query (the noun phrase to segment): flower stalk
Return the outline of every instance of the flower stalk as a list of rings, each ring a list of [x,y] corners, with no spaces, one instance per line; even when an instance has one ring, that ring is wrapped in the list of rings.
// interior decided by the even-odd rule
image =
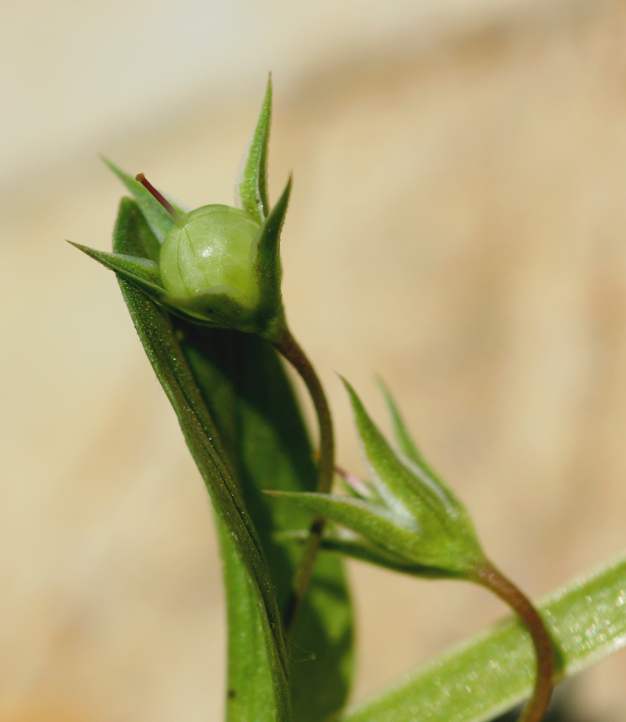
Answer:
[[[319,454],[317,492],[328,493],[331,489],[334,472],[334,435],[332,417],[326,396],[318,375],[308,357],[290,331],[287,328],[281,338],[274,344],[277,349],[299,374],[307,388],[316,412],[319,434]],[[321,543],[325,522],[323,516],[316,516],[309,527],[309,534],[293,583],[292,591],[283,614],[283,619],[287,635],[292,630],[311,579],[316,557]]]
[[[535,651],[536,667],[535,682],[532,695],[522,712],[518,722],[541,722],[548,708],[553,690],[554,668],[554,647],[548,631],[537,609],[522,591],[490,562],[486,561],[483,565],[478,566],[473,580],[495,594],[516,613],[530,634]]]
[[[317,544],[318,548],[341,553],[397,571],[423,577],[463,579],[485,587],[509,605],[525,625],[533,642],[537,664],[534,691],[531,699],[522,712],[519,722],[541,722],[548,707],[553,689],[554,665],[554,649],[550,636],[540,615],[526,595],[489,561],[481,545],[468,512],[449,486],[436,474],[415,445],[389,392],[383,387],[393,425],[397,449],[392,447],[369,415],[353,388],[345,382],[353,409],[356,425],[370,469],[370,476],[359,483],[346,483],[347,495],[303,492],[269,492],[274,496],[330,520],[334,525]],[[341,468],[339,475],[347,479],[351,476]]]

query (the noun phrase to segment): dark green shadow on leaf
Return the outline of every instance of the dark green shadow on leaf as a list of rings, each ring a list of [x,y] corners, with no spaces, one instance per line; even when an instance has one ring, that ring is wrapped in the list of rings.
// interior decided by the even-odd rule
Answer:
[[[212,414],[216,420],[225,446],[241,483],[248,508],[255,521],[272,573],[280,606],[286,604],[300,551],[299,543],[281,543],[276,541],[275,532],[310,523],[311,515],[304,510],[292,510],[273,503],[261,493],[263,489],[315,489],[316,473],[312,450],[294,393],[281,362],[269,344],[255,337],[228,331],[217,331],[184,324],[179,327],[184,335],[183,344]],[[294,719],[298,722],[321,722],[342,707],[349,691],[352,669],[352,631],[350,603],[341,560],[325,554],[317,562],[312,583],[295,630],[291,647],[291,682]],[[239,615],[233,625],[235,634],[241,634],[251,622]]]

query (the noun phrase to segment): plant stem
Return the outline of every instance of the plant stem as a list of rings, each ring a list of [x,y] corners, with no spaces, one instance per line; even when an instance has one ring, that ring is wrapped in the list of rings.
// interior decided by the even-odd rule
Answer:
[[[290,363],[299,374],[306,386],[314,406],[317,417],[319,430],[319,454],[317,492],[326,493],[331,489],[334,471],[334,436],[332,419],[327,399],[317,373],[303,350],[289,330],[285,330],[282,336],[274,344],[277,349]],[[300,607],[310,582],[316,557],[320,546],[325,520],[319,516],[313,520],[309,529],[309,535],[301,560],[294,576],[292,592],[284,612],[284,624],[287,635],[292,630]]]
[[[541,722],[548,708],[553,689],[554,663],[554,647],[548,631],[537,609],[523,592],[491,563],[488,561],[477,570],[475,581],[494,593],[514,610],[526,627],[532,639],[536,658],[536,671],[535,682],[532,696],[522,712],[519,722]]]

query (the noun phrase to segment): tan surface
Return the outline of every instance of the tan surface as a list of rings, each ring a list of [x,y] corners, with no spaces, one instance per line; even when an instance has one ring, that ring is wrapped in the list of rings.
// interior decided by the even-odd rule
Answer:
[[[0,185],[4,231],[0,269],[2,406],[0,447],[5,473],[5,498],[0,511],[0,721],[211,721],[220,717],[224,638],[220,580],[207,503],[170,411],[147,366],[111,276],[59,243],[64,236],[106,248],[120,190],[93,157],[100,150],[194,204],[230,200],[231,180],[256,111],[266,66],[275,70],[277,93],[271,167],[274,191],[292,167],[297,181],[285,236],[285,292],[293,326],[321,368],[337,415],[341,461],[358,471],[360,462],[346,402],[332,370],[348,375],[379,417],[383,411],[371,380],[374,372],[382,374],[398,394],[422,445],[473,510],[487,549],[535,596],[611,558],[624,547],[626,374],[626,16],[622,2],[520,2],[501,3],[400,3],[391,11],[362,3],[319,3],[313,11],[274,2],[266,13],[236,2],[230,14],[202,17],[211,42],[198,29],[186,36],[170,4],[119,3],[30,7],[9,3],[2,29],[4,99]],[[418,583],[355,565],[362,642],[357,699],[502,613],[497,603],[464,585]],[[572,689],[582,707],[610,722],[625,719],[623,653],[584,675]]]

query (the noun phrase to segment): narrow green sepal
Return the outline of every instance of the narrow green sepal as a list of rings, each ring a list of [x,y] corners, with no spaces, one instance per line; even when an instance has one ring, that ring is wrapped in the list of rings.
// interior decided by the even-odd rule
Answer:
[[[391,419],[394,436],[399,449],[406,457],[415,463],[420,465],[425,461],[407,428],[398,406],[388,387],[383,380],[379,376],[377,382],[382,393]]]
[[[442,488],[433,480],[426,478],[424,474],[416,474],[414,469],[410,469],[397,455],[372,420],[354,389],[347,380],[342,379],[349,396],[357,428],[367,459],[372,471],[371,482],[390,508],[407,510],[424,524],[434,515],[439,517],[445,507],[452,511],[456,505],[456,500],[450,497],[446,489]]]
[[[112,162],[106,158],[102,157],[103,161],[107,166],[119,179],[137,202],[148,224],[160,243],[163,243],[166,235],[176,223],[175,219],[166,210],[146,188],[133,177],[127,174]],[[183,212],[174,206],[175,210],[183,216]]]
[[[454,494],[448,486],[434,470],[419,449],[407,428],[397,402],[382,379],[378,377],[378,384],[382,392],[391,419],[394,438],[401,454],[409,461],[415,464],[425,476],[431,479],[452,499],[457,503]]]
[[[251,217],[261,223],[268,217],[269,208],[267,186],[267,159],[272,110],[272,78],[269,74],[265,94],[255,130],[250,141],[242,166],[241,175],[236,186],[236,199],[237,205],[247,212]]]
[[[280,238],[289,202],[292,185],[292,176],[290,175],[282,193],[262,228],[257,251],[257,271],[260,289],[260,314],[278,323],[279,327],[284,321],[284,314],[282,306],[281,287],[282,272],[280,254]],[[277,330],[272,328],[272,332],[276,334]],[[282,327],[278,331],[283,331]]]
[[[401,557],[396,556],[362,540],[356,536],[348,536],[348,533],[332,532],[326,531],[320,543],[320,550],[327,552],[345,555],[357,560],[374,564],[390,570],[410,574],[419,575],[424,570],[423,576],[442,576],[439,570],[430,570],[426,567],[406,563]],[[310,532],[307,528],[298,530],[287,530],[273,534],[273,539],[280,544],[287,544],[292,543],[301,545],[307,542],[310,536]]]
[[[396,555],[387,552],[376,546],[367,543],[357,538],[350,538],[338,535],[327,535],[322,538],[321,547],[322,551],[342,554],[359,561],[370,563],[383,568],[405,574],[426,578],[447,578],[454,575],[437,568],[408,562]]]
[[[114,231],[114,238],[113,249],[116,253],[149,259],[158,264],[160,259],[160,253],[161,245],[146,220],[136,201],[128,196],[123,196],[120,201]],[[124,239],[118,248],[117,239]]]
[[[379,545],[390,553],[405,558],[409,548],[414,550],[420,531],[413,521],[407,518],[403,523],[387,509],[357,498],[312,492],[291,492],[267,491],[266,494],[296,505],[353,531]]]
[[[140,257],[123,254],[100,251],[74,242],[68,241],[71,245],[138,287],[156,300],[163,301],[164,290],[160,283],[160,276],[157,264],[152,260]]]

